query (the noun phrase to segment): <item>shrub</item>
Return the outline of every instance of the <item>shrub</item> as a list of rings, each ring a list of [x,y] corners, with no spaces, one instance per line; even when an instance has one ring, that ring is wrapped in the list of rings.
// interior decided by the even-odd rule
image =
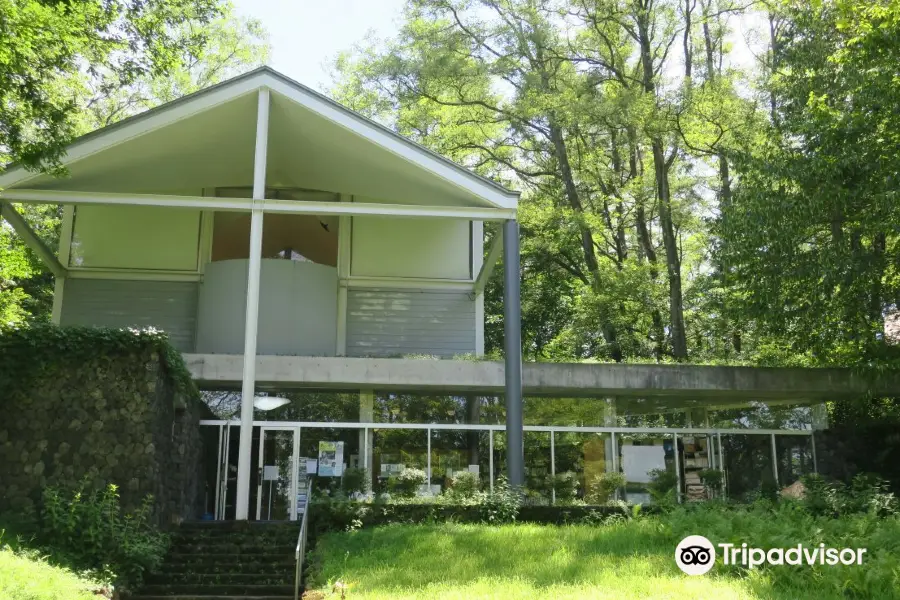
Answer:
[[[579,480],[577,474],[572,472],[565,472],[548,477],[549,486],[555,493],[556,502],[568,502],[574,500],[577,496],[579,489]]]
[[[153,498],[148,495],[138,510],[124,515],[120,506],[117,486],[111,484],[100,490],[89,490],[84,481],[72,489],[49,487],[44,490],[40,534],[43,543],[51,548],[55,557],[79,569],[94,571],[127,587],[139,584],[145,572],[154,569],[162,562],[168,546],[168,536],[158,531],[150,522]]]
[[[480,486],[480,479],[478,474],[467,471],[460,471],[453,474],[450,483],[450,495],[464,498],[474,498],[478,493]]]
[[[398,496],[409,498],[415,496],[419,488],[427,482],[427,475],[423,470],[414,468],[405,468],[399,475],[391,477],[388,481],[388,487],[390,491]]]
[[[370,480],[367,469],[362,468],[349,468],[344,471],[341,483],[343,492],[348,496],[356,492],[365,494],[370,491]]]
[[[812,514],[835,517],[859,513],[868,513],[878,517],[897,514],[898,506],[896,498],[888,489],[887,483],[876,476],[865,474],[857,474],[849,485],[834,481],[829,481],[817,474],[811,474],[801,478],[804,488],[803,506]]]
[[[648,485],[648,490],[654,503],[663,506],[669,506],[674,505],[677,499],[677,493],[676,489],[678,482],[677,473],[664,469],[654,469],[648,472],[650,476],[650,482]]]
[[[479,508],[482,521],[489,524],[501,524],[515,522],[522,504],[522,497],[518,490],[512,489],[505,477],[500,477],[494,486],[494,490],[485,495],[484,499]]]
[[[722,483],[724,479],[724,472],[718,469],[704,469],[699,472],[700,481],[715,495],[718,495],[722,489]]]
[[[595,504],[605,504],[611,499],[616,490],[624,486],[626,482],[625,474],[618,472],[605,472],[593,478],[587,486],[586,500]]]

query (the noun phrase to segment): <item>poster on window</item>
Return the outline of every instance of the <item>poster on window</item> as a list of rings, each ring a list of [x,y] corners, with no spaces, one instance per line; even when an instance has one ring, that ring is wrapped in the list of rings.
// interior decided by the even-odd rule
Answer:
[[[342,475],[344,454],[344,442],[319,441],[318,472],[319,476],[339,477]]]

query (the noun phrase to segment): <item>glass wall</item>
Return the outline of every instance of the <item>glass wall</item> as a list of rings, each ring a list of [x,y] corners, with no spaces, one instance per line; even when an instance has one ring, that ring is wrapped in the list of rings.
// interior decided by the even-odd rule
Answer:
[[[469,471],[478,473],[484,489],[489,487],[489,465],[488,455],[489,445],[488,432],[473,430],[463,430],[431,429],[431,459],[432,481],[436,494],[445,491],[451,486],[452,477],[456,473],[462,471]]]
[[[813,407],[808,405],[775,404],[763,402],[753,402],[750,406],[731,408],[724,408],[709,412],[709,420],[710,426],[715,428],[742,429],[772,429],[795,430],[812,430],[813,412]]]
[[[329,494],[342,490],[342,475],[349,468],[365,468],[365,456],[359,452],[364,448],[363,431],[358,429],[338,428],[301,427],[300,432],[300,445],[299,456],[301,465],[305,465],[307,461],[318,460],[321,442],[336,442],[343,443],[339,474],[322,476],[321,471],[314,481],[315,489],[321,492],[327,490]]]
[[[779,435],[775,437],[778,472],[778,479],[781,489],[796,482],[803,476],[815,472],[812,449],[813,440],[812,436]]]
[[[617,462],[619,469],[625,476],[624,497],[619,497],[631,504],[643,504],[652,502],[649,484],[660,476],[660,472],[671,473],[674,480],[676,466],[675,460],[674,440],[672,434],[660,435],[649,433],[616,433],[616,439],[618,455]]]
[[[428,434],[427,429],[382,429],[369,429],[373,446],[372,459],[373,467],[371,475],[373,479],[372,489],[376,493],[389,492],[390,477],[397,475],[407,468],[417,468],[428,473]]]
[[[760,496],[773,496],[777,491],[772,462],[772,447],[770,435],[729,433],[721,435],[724,458],[724,467],[728,497],[740,501],[751,501]]]
[[[526,498],[526,502],[535,505],[549,505],[552,500],[552,488],[554,481],[552,477],[550,438],[550,432],[532,431],[524,431],[524,455]]]
[[[604,473],[615,471],[624,474],[625,484],[613,497],[631,503],[652,503],[660,479],[683,501],[706,500],[724,491],[730,499],[747,500],[774,493],[815,469],[809,425],[810,407],[755,404],[750,407],[706,410],[707,401],[679,401],[682,408],[673,408],[670,399],[529,397],[524,399],[525,415],[524,443],[526,502],[536,505],[605,501],[595,485]],[[423,470],[430,482],[420,493],[443,494],[451,485],[453,475],[461,471],[477,472],[486,490],[507,474],[504,398],[500,396],[343,391],[288,390],[276,394],[288,402],[259,403],[253,414],[257,422],[300,428],[298,467],[318,458],[320,442],[341,442],[344,450],[342,469],[363,468],[371,492],[390,492],[390,479],[409,467]],[[260,443],[259,427],[254,427],[250,510],[259,505],[265,508],[261,518],[280,518],[290,507],[284,487],[255,468],[258,463],[290,471],[292,455],[286,441],[279,447],[276,434]],[[235,424],[220,445],[211,433],[209,444],[220,453],[220,461],[207,472],[207,512],[232,516],[239,430]],[[233,423],[239,415],[240,394],[236,392],[203,392],[212,413]],[[321,489],[346,491],[340,477],[319,477],[316,484]],[[723,471],[723,488],[708,486],[711,468]],[[774,451],[771,431],[776,431]]]
[[[557,503],[563,503],[581,500],[591,502],[590,493],[591,486],[602,473],[612,470],[611,434],[607,433],[553,432],[556,479],[555,499]],[[567,479],[574,479],[574,485],[569,484]]]

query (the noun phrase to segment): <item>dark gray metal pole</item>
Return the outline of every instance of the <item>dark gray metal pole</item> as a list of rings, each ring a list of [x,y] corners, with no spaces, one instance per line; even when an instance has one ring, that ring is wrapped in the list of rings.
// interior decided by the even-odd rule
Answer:
[[[519,228],[516,220],[508,220],[503,223],[504,273],[504,318],[505,362],[505,389],[507,452],[507,474],[510,486],[521,489],[524,485],[524,431],[522,393],[521,315],[520,284]]]

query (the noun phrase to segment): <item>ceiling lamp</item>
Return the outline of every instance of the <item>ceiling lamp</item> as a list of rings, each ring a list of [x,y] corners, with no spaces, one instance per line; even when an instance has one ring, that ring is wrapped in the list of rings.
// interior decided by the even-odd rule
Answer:
[[[255,396],[253,404],[255,408],[262,411],[269,411],[290,404],[290,400],[286,398],[273,396]]]

